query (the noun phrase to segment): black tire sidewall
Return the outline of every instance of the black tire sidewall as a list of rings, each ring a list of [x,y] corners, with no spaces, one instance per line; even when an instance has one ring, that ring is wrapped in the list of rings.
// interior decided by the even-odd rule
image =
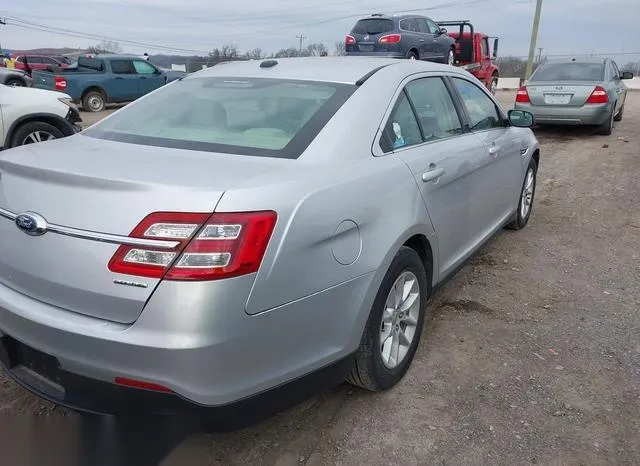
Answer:
[[[13,79],[8,79],[5,84],[6,85],[10,87],[12,87],[17,84],[18,87],[25,87],[25,83],[21,80],[17,78],[11,78]]]
[[[407,59],[411,59],[411,57],[414,57],[414,59],[418,60],[419,57],[418,56],[414,51],[409,51],[406,56]]]
[[[451,64],[452,66],[455,60],[454,51],[453,49],[450,49],[447,54],[445,58],[445,64],[449,64],[449,57],[452,57],[452,62]]]
[[[23,124],[17,128],[12,137],[11,146],[15,147],[23,145],[22,142],[31,132],[40,131],[51,133],[56,139],[64,138],[64,134],[56,127],[48,123],[40,121],[32,121]]]
[[[96,113],[105,110],[106,106],[106,98],[103,92],[97,91],[88,91],[83,97],[82,102],[83,110],[89,112]],[[88,104],[89,99],[94,95],[100,98],[103,102],[101,110],[93,110]]]
[[[426,314],[426,304],[430,290],[424,265],[416,252],[412,248],[402,247],[395,257],[382,281],[374,302],[365,333],[366,344],[370,349],[368,365],[370,375],[379,390],[388,389],[400,381],[406,373],[415,355],[420,341]],[[404,359],[397,367],[390,369],[383,364],[380,348],[380,332],[384,307],[389,293],[397,278],[406,271],[411,271],[418,279],[420,294],[420,312],[415,335],[408,352]]]

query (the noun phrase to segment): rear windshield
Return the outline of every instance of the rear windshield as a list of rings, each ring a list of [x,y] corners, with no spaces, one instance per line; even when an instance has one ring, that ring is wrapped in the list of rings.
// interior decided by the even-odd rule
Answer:
[[[604,64],[600,63],[589,63],[569,62],[567,63],[548,63],[541,65],[531,77],[531,81],[604,81]]]
[[[392,20],[386,19],[364,19],[358,21],[352,30],[352,33],[359,34],[379,34],[387,32],[394,30],[394,24]]]
[[[334,114],[355,90],[356,85],[277,79],[251,78],[193,77],[170,84],[123,109],[119,112],[84,131],[85,135],[98,138],[147,145],[244,155],[286,158],[298,158]]]

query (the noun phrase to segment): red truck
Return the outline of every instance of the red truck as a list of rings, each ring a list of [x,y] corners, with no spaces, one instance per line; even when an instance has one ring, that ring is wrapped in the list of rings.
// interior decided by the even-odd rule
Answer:
[[[455,40],[454,60],[454,64],[464,68],[485,84],[486,87],[494,94],[497,87],[499,74],[499,70],[494,61],[497,57],[498,45],[498,38],[489,36],[483,33],[475,32],[474,27],[469,20],[462,20],[458,21],[442,21],[436,23],[441,27],[447,28],[456,27],[458,31],[448,30],[447,34]],[[490,54],[490,40],[493,40],[493,50]]]
[[[30,75],[33,70],[41,71],[46,70],[50,66],[61,68],[67,68],[69,65],[51,57],[46,55],[22,54],[13,54],[12,56],[15,60],[15,68],[26,72]]]

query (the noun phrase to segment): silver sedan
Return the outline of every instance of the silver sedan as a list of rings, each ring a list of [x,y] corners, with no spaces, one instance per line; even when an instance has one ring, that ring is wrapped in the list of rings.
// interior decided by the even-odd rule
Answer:
[[[526,85],[519,89],[516,96],[515,108],[533,113],[537,123],[559,125],[593,125],[600,134],[610,135],[615,121],[622,121],[627,90],[623,80],[634,78],[631,72],[620,72],[615,62],[610,59],[587,58],[581,59],[550,60],[539,66]]]
[[[160,88],[73,137],[4,152],[0,158],[0,336],[5,349],[0,356],[7,371],[28,388],[58,403],[93,412],[194,409],[222,413],[220,417],[234,421],[233,408],[257,417],[347,379],[355,385],[373,391],[391,388],[407,372],[420,341],[430,293],[501,228],[523,229],[531,217],[541,148],[530,129],[532,114],[514,110],[506,113],[482,84],[466,71],[427,62],[345,57],[341,58],[298,58],[221,64]]]

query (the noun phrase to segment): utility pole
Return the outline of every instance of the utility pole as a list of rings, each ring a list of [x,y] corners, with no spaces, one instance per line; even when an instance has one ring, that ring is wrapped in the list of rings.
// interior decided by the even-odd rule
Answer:
[[[529,53],[525,77],[525,81],[529,79],[532,73],[533,69],[533,64],[535,51],[536,47],[537,37],[543,0],[536,0],[536,6],[532,30],[531,36]]]
[[[302,44],[304,39],[305,41],[306,37],[301,33],[300,35],[296,36],[299,40],[299,51],[301,54],[302,50]]]

